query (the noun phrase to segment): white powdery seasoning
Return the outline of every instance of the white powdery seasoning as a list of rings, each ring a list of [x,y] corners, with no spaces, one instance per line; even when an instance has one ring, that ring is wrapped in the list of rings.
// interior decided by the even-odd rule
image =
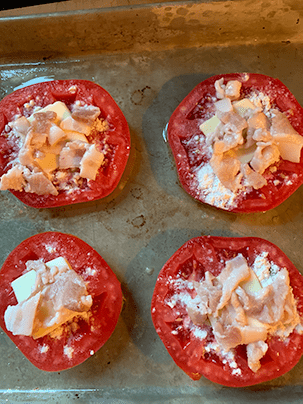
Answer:
[[[40,347],[40,351],[43,355],[43,353],[47,353],[49,349],[49,346],[45,344],[44,345]]]
[[[68,346],[64,346],[64,355],[65,355],[70,359],[72,359],[74,350],[73,348]]]
[[[198,187],[199,191],[203,194],[205,198],[205,202],[213,206],[220,208],[227,209],[235,206],[235,201],[238,195],[225,187],[223,185],[215,174],[210,164],[207,163],[197,169],[196,173],[196,177],[198,182]]]

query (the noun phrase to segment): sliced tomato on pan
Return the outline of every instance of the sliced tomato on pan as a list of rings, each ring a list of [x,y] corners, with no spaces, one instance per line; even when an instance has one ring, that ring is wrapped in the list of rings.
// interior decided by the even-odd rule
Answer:
[[[0,177],[8,171],[10,161],[15,158],[20,146],[6,135],[4,130],[7,124],[14,120],[15,116],[23,116],[28,117],[35,107],[45,107],[58,101],[62,101],[68,108],[75,103],[81,103],[85,105],[91,105],[99,108],[101,112],[99,118],[106,122],[108,127],[105,131],[94,130],[88,141],[96,144],[101,151],[106,149],[105,159],[98,171],[95,180],[85,181],[72,191],[61,188],[58,195],[41,195],[29,192],[11,190],[13,194],[24,203],[35,208],[47,208],[101,199],[112,193],[117,186],[126,167],[130,151],[130,135],[127,122],[120,108],[108,92],[97,84],[86,80],[55,80],[31,85],[17,90],[6,96],[0,103]]]
[[[183,100],[174,111],[169,121],[167,130],[169,143],[174,157],[180,182],[185,191],[198,201],[226,210],[239,213],[266,211],[277,206],[287,199],[303,183],[303,161],[301,156],[300,162],[295,163],[281,159],[262,174],[267,179],[267,184],[258,189],[245,187],[238,192],[232,194],[224,189],[218,182],[212,180],[212,173],[206,170],[211,157],[210,150],[203,137],[200,125],[209,120],[215,113],[214,102],[218,101],[216,94],[215,84],[217,80],[223,79],[225,84],[229,81],[237,81],[241,82],[240,99],[247,98],[254,94],[263,98],[263,102],[268,102],[271,108],[275,108],[286,115],[293,128],[302,136],[303,132],[303,109],[290,91],[280,80],[262,74],[233,73],[213,76],[197,85]],[[201,180],[204,184],[201,188]]]
[[[37,368],[47,371],[58,371],[70,368],[83,362],[101,348],[109,338],[115,329],[122,307],[122,293],[119,281],[104,259],[89,245],[77,237],[67,234],[55,232],[46,232],[31,237],[25,240],[12,251],[4,263],[0,272],[0,325],[19,349]],[[68,261],[74,271],[82,277],[87,284],[87,289],[93,300],[88,319],[79,319],[75,328],[71,327],[66,329],[60,337],[52,337],[48,335],[37,339],[28,336],[14,335],[6,329],[4,318],[4,313],[9,305],[16,305],[17,301],[11,285],[12,281],[24,273],[26,261],[42,259],[46,262],[61,256]]]
[[[256,371],[252,371],[248,364],[246,346],[242,344],[237,345],[233,350],[233,357],[231,361],[229,356],[217,351],[212,330],[212,325],[207,321],[203,324],[195,324],[190,313],[191,305],[195,296],[192,281],[199,282],[204,281],[206,272],[210,272],[213,276],[217,277],[225,266],[226,262],[241,254],[247,261],[248,266],[252,266],[257,257],[265,255],[274,268],[286,268],[289,274],[290,284],[297,306],[297,311],[302,321],[303,315],[303,277],[287,257],[278,247],[263,239],[253,237],[233,238],[204,236],[191,239],[182,246],[165,264],[159,274],[155,287],[152,299],[151,308],[152,319],[157,332],[169,353],[177,365],[194,380],[198,380],[203,376],[216,383],[232,387],[242,387],[268,381],[284,374],[293,368],[299,361],[303,352],[303,335],[300,330],[295,328],[287,338],[270,335],[266,341],[268,347],[267,351],[260,361],[261,367]]]

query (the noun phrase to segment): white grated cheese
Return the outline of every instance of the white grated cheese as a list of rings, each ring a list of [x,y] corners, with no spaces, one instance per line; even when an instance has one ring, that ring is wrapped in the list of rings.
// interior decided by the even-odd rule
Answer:
[[[198,188],[199,192],[203,194],[205,199],[205,202],[211,205],[219,208],[223,208],[227,209],[235,206],[235,202],[238,194],[228,189],[221,183],[219,179],[215,174],[212,168],[209,163],[207,163],[196,170],[195,174],[196,178],[198,182]]]
[[[89,267],[88,266],[85,270],[85,274],[88,276],[95,276],[96,274],[96,270]]]
[[[201,339],[202,340],[206,338],[208,334],[206,330],[202,330],[197,327],[196,326],[193,330],[193,332],[194,336]]]
[[[74,351],[74,348],[68,346],[64,346],[64,355],[65,355],[70,359],[72,359]]]
[[[75,85],[71,86],[68,90],[69,92],[73,94],[76,93],[77,89],[77,87],[78,86]]]
[[[274,263],[273,262],[268,260],[267,257],[268,257],[268,253],[267,252],[263,252],[263,253],[257,256],[252,267],[253,270],[257,276],[262,286],[262,287],[266,287],[267,285],[271,284],[273,280],[275,275],[279,272],[280,268]]]
[[[45,344],[44,345],[40,347],[40,351],[43,355],[43,353],[47,353],[49,349],[49,346]]]
[[[271,104],[270,97],[261,92],[256,92],[252,94],[247,98],[255,105],[255,106],[261,108],[266,115],[270,116],[271,112]]]

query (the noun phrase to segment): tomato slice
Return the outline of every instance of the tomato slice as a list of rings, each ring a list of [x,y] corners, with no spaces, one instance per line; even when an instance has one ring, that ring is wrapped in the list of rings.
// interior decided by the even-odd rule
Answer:
[[[293,163],[280,159],[279,163],[275,165],[277,169],[272,172],[268,169],[264,174],[268,184],[257,190],[244,190],[229,204],[224,205],[218,203],[219,198],[224,196],[215,193],[213,199],[207,198],[205,193],[199,191],[198,179],[195,173],[198,167],[207,163],[210,159],[209,150],[204,143],[198,144],[194,140],[196,136],[201,136],[202,132],[198,126],[215,114],[213,103],[216,92],[214,83],[222,77],[225,83],[230,80],[239,80],[242,84],[240,98],[247,96],[255,92],[261,93],[269,98],[271,105],[286,114],[290,123],[299,134],[303,136],[303,109],[290,91],[280,80],[260,74],[250,73],[233,73],[214,76],[200,83],[186,96],[173,113],[170,119],[167,130],[169,143],[174,157],[180,182],[185,191],[198,201],[226,210],[241,213],[266,211],[277,206],[287,199],[303,182],[303,162],[302,155],[299,163]]]
[[[115,329],[122,307],[122,293],[120,284],[117,278],[103,258],[89,245],[77,237],[67,234],[56,232],[47,232],[35,235],[25,240],[12,251],[4,263],[0,272],[0,326],[32,364],[43,371],[58,371],[70,368],[83,362],[101,348],[109,338]],[[60,256],[65,257],[74,270],[81,275],[87,284],[88,293],[93,296],[93,303],[89,320],[80,319],[76,328],[66,329],[60,338],[52,338],[47,335],[35,340],[31,337],[14,335],[6,329],[4,321],[4,314],[8,305],[16,305],[17,301],[11,286],[11,282],[22,274],[25,269],[25,263],[29,260],[36,260],[41,258],[46,262]],[[66,352],[72,353],[68,356]]]
[[[234,361],[240,371],[236,372],[218,355],[204,348],[209,341],[210,336],[205,337],[199,336],[199,326],[193,326],[186,309],[181,303],[174,306],[167,304],[169,298],[175,294],[177,289],[173,280],[180,279],[185,280],[190,278],[198,281],[204,279],[204,273],[208,271],[217,277],[224,267],[226,262],[241,253],[250,267],[260,254],[267,252],[269,260],[281,268],[285,267],[289,272],[290,282],[297,305],[297,310],[301,318],[303,318],[303,277],[283,252],[276,246],[266,240],[254,237],[235,238],[204,236],[191,239],[182,246],[165,264],[159,274],[155,287],[152,299],[151,308],[152,319],[157,332],[169,353],[177,365],[194,380],[198,380],[203,376],[214,382],[231,387],[240,387],[252,385],[271,380],[286,373],[294,367],[300,359],[303,352],[303,335],[295,330],[284,340],[277,337],[267,338],[268,351],[261,360],[261,367],[255,374],[248,366],[245,345],[240,345],[236,348]]]
[[[88,182],[73,192],[59,191],[59,195],[39,195],[22,191],[10,191],[20,200],[27,205],[37,208],[47,208],[101,199],[112,193],[117,186],[126,167],[130,151],[130,135],[127,122],[121,110],[108,92],[97,84],[86,80],[55,80],[35,84],[19,89],[5,97],[0,103],[0,176],[4,174],[8,169],[7,165],[13,153],[18,149],[18,145],[14,144],[2,133],[7,123],[13,120],[16,114],[29,115],[25,106],[32,101],[38,106],[44,107],[57,101],[62,101],[68,106],[78,101],[99,107],[101,111],[101,118],[107,121],[109,129],[105,132],[97,132],[90,141],[100,145],[105,141],[107,145],[106,164],[100,167],[96,179]]]

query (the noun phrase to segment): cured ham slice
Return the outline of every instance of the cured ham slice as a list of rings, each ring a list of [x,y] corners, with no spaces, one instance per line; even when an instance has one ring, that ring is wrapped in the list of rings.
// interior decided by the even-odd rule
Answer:
[[[59,142],[60,141],[66,138],[66,133],[56,125],[51,125],[49,129],[48,136],[48,140],[50,145],[52,146]]]
[[[186,306],[189,317],[196,326],[203,327],[209,321],[211,325],[213,335],[221,350],[225,353],[240,345],[246,345],[248,365],[253,372],[257,372],[260,367],[260,361],[267,351],[268,347],[266,341],[268,337],[274,335],[285,339],[300,323],[300,319],[290,284],[288,271],[284,268],[275,268],[275,272],[266,271],[267,285],[262,287],[257,276],[242,254],[226,261],[225,266],[217,278],[206,272],[205,279],[199,282],[190,282],[190,297],[183,292],[182,296],[177,294],[170,300],[175,304],[179,301]],[[262,259],[266,268],[272,266],[264,256]]]
[[[297,131],[292,127],[288,120],[286,116],[279,111],[275,110],[272,118],[272,122],[270,132],[278,146],[281,157],[286,160],[297,163],[300,162],[301,152],[303,145],[303,137],[299,135]]]
[[[91,124],[98,118],[100,114],[100,110],[98,107],[91,105],[79,105],[75,104],[73,107],[72,112],[72,117],[76,120],[78,120]]]
[[[220,100],[214,103],[214,104],[216,111],[216,116],[220,119],[225,115],[223,114],[229,113],[233,111],[233,107],[231,102],[229,98],[224,98]]]
[[[233,100],[237,100],[240,96],[240,92],[242,84],[238,81],[236,80],[232,80],[228,81],[226,85],[222,84],[224,83],[224,79],[223,78],[221,79],[216,81],[215,83],[216,95],[218,99],[222,99],[226,97],[231,99]]]
[[[79,168],[82,158],[83,157],[86,150],[86,144],[80,141],[71,141],[73,142],[68,142],[65,147],[61,150],[59,157],[59,168],[62,169],[75,168]]]
[[[225,96],[233,100],[237,100],[240,96],[240,92],[242,85],[239,81],[235,80],[231,80],[227,82],[225,89]]]
[[[35,193],[39,195],[43,195],[47,194],[56,195],[59,193],[51,181],[41,172],[31,172],[30,170],[26,169],[25,169],[23,173],[23,176],[26,181],[26,185],[24,188],[26,192]]]
[[[24,187],[26,184],[25,180],[23,177],[23,167],[20,165],[15,165],[5,174],[1,177],[0,188],[2,190],[12,189],[17,191],[21,191]]]
[[[235,290],[240,283],[249,278],[250,274],[249,269],[247,265],[247,262],[242,255],[238,255],[238,256],[231,260],[227,261],[225,269],[221,273],[218,277],[218,281],[222,284],[222,296],[216,310],[222,309],[230,299],[233,291]]]
[[[251,187],[255,189],[259,189],[263,187],[267,182],[265,178],[260,174],[252,169],[248,164],[244,164],[241,168],[241,172],[244,178],[245,184],[247,186]]]
[[[37,310],[40,301],[41,295],[41,291],[27,300],[15,306],[8,306],[8,307],[4,315],[5,322],[8,330],[12,332],[14,336],[15,335],[23,335],[28,336],[32,335],[33,330],[34,326],[34,322]]]
[[[275,143],[271,142],[257,142],[257,148],[251,161],[250,165],[256,172],[261,174],[271,165],[276,162],[280,160],[280,153],[278,147]]]
[[[88,136],[91,130],[91,126],[87,123],[86,122],[74,119],[72,116],[69,116],[63,120],[60,124],[60,128],[63,130],[72,131],[81,133]]]
[[[246,348],[247,355],[248,365],[253,372],[257,372],[260,368],[261,367],[260,360],[265,354],[268,350],[268,346],[265,342],[261,340],[261,341],[254,342],[247,345],[247,350]]]
[[[262,99],[255,96],[240,99],[242,84],[236,80],[225,83],[222,78],[215,82],[216,96],[218,101],[214,102],[215,115],[200,125],[200,129],[204,133],[206,145],[212,147],[212,155],[208,163],[223,186],[228,190],[236,194],[247,187],[258,190],[267,185],[267,180],[263,175],[268,168],[278,162],[281,158],[299,164],[303,145],[303,137],[292,127],[285,114],[275,109],[271,109],[267,102],[263,108]]]
[[[240,168],[241,170],[241,165],[240,161],[230,154],[226,153],[227,154],[213,154],[213,155],[210,161],[210,164],[215,174],[219,179],[222,184],[227,188],[233,191],[237,191],[240,186],[241,177],[241,173],[239,177]]]

